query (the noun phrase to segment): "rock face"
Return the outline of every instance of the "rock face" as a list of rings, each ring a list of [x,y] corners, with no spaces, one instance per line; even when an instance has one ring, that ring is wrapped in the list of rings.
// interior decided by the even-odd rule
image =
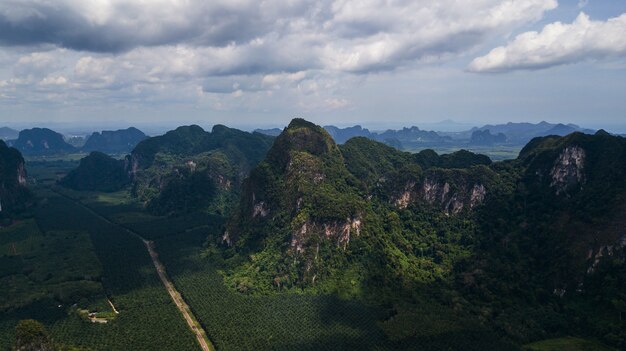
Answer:
[[[239,210],[231,220],[223,237],[224,242],[250,248],[263,240],[273,241],[277,237],[290,237],[280,249],[282,254],[299,262],[298,276],[289,279],[312,283],[320,275],[325,263],[320,257],[320,251],[345,251],[353,238],[360,235],[364,219],[360,212],[362,201],[349,184],[351,177],[344,164],[340,150],[328,133],[320,127],[296,118],[276,140],[265,160],[254,169],[245,183]]]
[[[487,194],[485,186],[480,182],[472,184],[463,179],[458,185],[452,186],[449,182],[444,179],[439,178],[434,174],[427,177],[419,184],[415,181],[410,181],[406,183],[403,192],[393,198],[392,201],[397,207],[402,209],[407,208],[410,204],[422,202],[438,208],[448,214],[458,214],[465,209],[472,209],[481,204],[484,200]]]
[[[311,221],[307,221],[293,231],[291,236],[290,247],[293,253],[300,254],[304,253],[310,240],[312,235],[316,236],[325,240],[329,240],[341,249],[346,250],[352,236],[358,237],[361,233],[362,219],[358,217],[356,218],[347,218],[343,221],[332,221],[324,223],[319,223]],[[316,250],[320,250],[318,246]]]
[[[286,276],[297,285],[310,285],[325,279],[350,252],[351,244],[358,242],[370,228],[381,228],[380,223],[372,224],[368,218],[378,218],[372,207],[381,206],[395,213],[398,208],[407,208],[416,203],[427,209],[457,216],[482,204],[486,197],[489,179],[496,175],[487,166],[491,161],[479,155],[464,151],[441,157],[432,151],[418,154],[405,153],[366,138],[354,138],[339,147],[325,129],[300,119],[294,119],[276,140],[265,160],[256,167],[245,182],[240,204],[236,213],[230,220],[221,238],[225,244],[255,252],[262,256],[279,253],[285,262],[276,263],[276,278],[285,283]],[[268,271],[266,266],[257,269]],[[465,166],[469,169],[452,168]]]
[[[584,183],[585,179],[584,171],[585,159],[586,155],[585,150],[578,146],[567,146],[562,152],[557,159],[550,173],[552,179],[550,185],[556,189],[557,196],[559,194],[566,193],[568,189],[571,189],[580,184]]]
[[[589,274],[594,274],[601,263],[604,259],[607,259],[617,255],[625,256],[626,252],[622,251],[626,248],[626,233],[621,238],[612,244],[608,245],[602,245],[595,249],[594,248],[590,248],[587,255],[587,260],[589,264],[586,273]]]
[[[26,186],[27,175],[23,158],[19,151],[13,148],[9,148],[3,141],[0,141],[0,217],[10,217],[13,213],[25,208],[30,200],[31,195]]]

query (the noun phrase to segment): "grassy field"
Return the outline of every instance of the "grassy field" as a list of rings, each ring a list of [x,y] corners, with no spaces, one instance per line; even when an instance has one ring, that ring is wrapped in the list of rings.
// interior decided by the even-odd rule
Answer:
[[[564,338],[550,339],[529,344],[524,346],[524,350],[529,351],[617,351],[616,349],[606,346],[594,341],[571,337],[566,337]]]

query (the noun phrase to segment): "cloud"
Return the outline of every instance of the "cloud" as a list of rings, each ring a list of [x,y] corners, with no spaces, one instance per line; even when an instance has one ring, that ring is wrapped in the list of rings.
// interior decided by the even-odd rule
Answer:
[[[140,46],[154,46],[175,44],[185,42],[199,45],[222,46],[232,42],[242,42],[253,38],[258,33],[267,32],[271,26],[272,14],[281,15],[290,10],[290,6],[279,6],[283,11],[265,11],[261,2],[245,0],[239,1],[210,1],[192,0],[186,1],[164,0],[145,1],[101,0],[87,1],[75,0],[42,1],[32,0],[4,0],[0,6],[0,42],[6,45],[30,45],[47,43],[75,50],[98,52],[124,52]]]
[[[137,101],[175,96],[178,101],[201,99],[204,93],[216,98],[241,98],[248,94],[259,100],[262,92],[275,99],[289,95],[294,101],[304,96],[315,100],[314,106],[326,109],[348,107],[350,99],[338,94],[349,90],[346,85],[354,81],[346,76],[366,76],[371,73],[388,72],[446,60],[464,55],[496,36],[508,34],[516,28],[541,19],[545,12],[557,7],[557,0],[427,0],[418,1],[396,0],[184,0],[2,0],[0,4],[0,64],[0,80],[4,82],[1,92],[11,89],[15,95],[37,94],[39,88],[63,90],[63,104],[101,98],[106,105],[112,100]],[[297,96],[279,92],[291,88]],[[234,106],[224,102],[215,106]]]
[[[215,55],[245,61],[250,55],[257,64],[240,63],[236,73],[226,69],[221,74],[251,74],[257,71],[278,71],[273,65],[280,65],[285,72],[322,65],[330,68],[358,72],[393,69],[397,65],[431,56],[461,52],[478,44],[495,31],[506,31],[515,26],[539,19],[543,13],[556,7],[556,0],[476,0],[460,3],[454,0],[426,1],[342,0],[292,1],[220,0],[213,1],[193,0],[184,1],[166,0],[143,1],[135,0],[64,0],[50,1],[28,0],[5,0],[0,5],[0,43],[6,46],[51,44],[61,48],[98,53],[121,53],[140,48],[168,46],[172,47],[213,48]]]
[[[498,47],[490,51],[487,55],[474,59],[467,68],[474,72],[505,72],[515,70],[531,70],[542,69],[554,66],[576,63],[588,60],[597,60],[615,57],[626,57],[626,14],[603,21],[592,21],[585,13],[581,13],[571,25],[557,22],[546,25],[541,32],[530,31],[521,34],[505,46]]]

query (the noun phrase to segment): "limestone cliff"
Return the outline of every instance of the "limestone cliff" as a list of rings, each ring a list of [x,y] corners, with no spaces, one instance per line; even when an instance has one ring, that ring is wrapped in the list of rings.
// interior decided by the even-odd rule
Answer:
[[[31,197],[30,193],[26,187],[26,182],[27,176],[24,159],[19,151],[13,148],[9,148],[3,141],[0,141],[0,217],[10,217],[15,213],[25,208],[28,204]]]

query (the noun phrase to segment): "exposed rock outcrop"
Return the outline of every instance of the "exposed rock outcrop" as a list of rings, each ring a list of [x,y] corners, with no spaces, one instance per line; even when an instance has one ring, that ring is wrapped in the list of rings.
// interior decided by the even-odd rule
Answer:
[[[14,148],[10,148],[2,141],[0,141],[0,214],[4,217],[8,216],[11,217],[13,213],[17,212],[27,206],[31,198],[31,194],[26,187],[27,180],[27,176],[24,159],[19,151]]]
[[[471,209],[481,204],[484,200],[487,192],[484,185],[480,183],[470,184],[464,185],[459,188],[453,188],[449,182],[431,177],[427,177],[421,184],[411,181],[407,182],[403,191],[393,199],[393,203],[399,208],[403,209],[409,206],[409,204],[422,201],[428,204],[439,208],[447,214],[457,214],[466,209]]]
[[[584,168],[586,155],[585,150],[578,146],[567,146],[561,153],[555,162],[554,166],[550,172],[551,180],[550,186],[555,188],[557,195],[564,193],[576,186],[585,182]]]
[[[344,221],[335,221],[322,223],[318,223],[313,221],[307,221],[293,231],[290,243],[291,250],[296,254],[303,253],[308,246],[306,244],[312,239],[330,240],[339,248],[346,250],[352,236],[360,236],[362,225],[362,220],[359,216],[355,218],[348,218]]]

